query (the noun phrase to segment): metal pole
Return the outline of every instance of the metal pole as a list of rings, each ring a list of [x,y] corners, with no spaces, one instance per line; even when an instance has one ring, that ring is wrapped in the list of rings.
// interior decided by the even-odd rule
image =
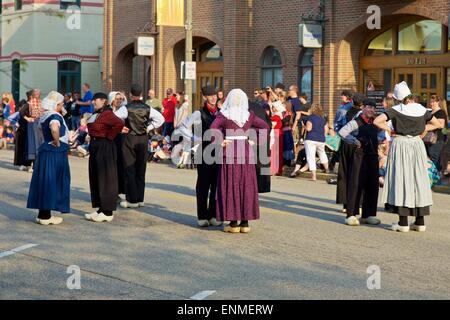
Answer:
[[[186,28],[185,51],[185,62],[191,62],[192,60],[193,41],[192,26],[192,0],[186,0],[186,23],[185,30]],[[193,109],[193,85],[192,80],[186,80],[186,72],[183,73],[185,78],[184,82],[185,86],[185,93],[189,98],[189,112],[192,113]]]

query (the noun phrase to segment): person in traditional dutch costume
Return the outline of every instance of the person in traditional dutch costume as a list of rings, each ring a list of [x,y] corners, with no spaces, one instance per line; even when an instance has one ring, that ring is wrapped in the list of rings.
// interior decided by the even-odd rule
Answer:
[[[347,216],[345,220],[346,225],[357,226],[361,223],[366,224],[376,225],[380,224],[380,220],[376,218],[377,212],[377,205],[379,190],[379,177],[378,173],[379,169],[378,148],[379,141],[378,136],[379,129],[372,123],[375,117],[376,103],[375,99],[365,99],[363,103],[364,107],[361,114],[346,124],[339,132],[339,134],[345,142],[355,147],[351,161],[350,171],[348,172],[347,205]],[[359,221],[357,218],[361,210],[362,217]],[[362,198],[362,210],[359,209]]]
[[[249,111],[248,98],[241,89],[233,89],[228,95],[219,114],[211,125],[211,129],[219,130],[224,138],[221,143],[223,150],[223,161],[219,166],[218,183],[216,199],[216,220],[221,221],[230,221],[230,224],[224,227],[224,232],[237,233],[246,233],[250,232],[249,220],[258,220],[260,216],[258,193],[258,186],[255,166],[257,162],[252,146],[250,129],[270,131],[270,127],[266,122]],[[268,136],[266,132],[262,137]]]
[[[392,225],[392,231],[407,232],[413,230],[422,232],[426,230],[424,217],[430,214],[430,208],[433,203],[432,194],[427,168],[427,156],[425,146],[421,136],[439,126],[438,120],[423,106],[414,102],[413,97],[407,83],[403,81],[395,86],[393,97],[401,103],[386,111],[375,119],[374,124],[380,128],[388,132],[390,136],[394,136],[388,155],[385,182],[382,195],[383,202],[393,207],[393,212],[399,215],[399,222]],[[415,216],[414,224],[408,225],[408,216]],[[386,123],[391,119],[393,129]]]
[[[70,171],[68,157],[69,149],[69,131],[61,112],[64,105],[64,96],[52,90],[42,102],[42,107],[44,112],[39,119],[39,127],[43,134],[44,142],[39,146],[28,196],[27,208],[40,210],[36,222],[42,225],[55,225],[59,224],[64,220],[60,217],[50,215],[52,211],[58,211],[62,213],[66,213],[70,212]]]
[[[90,152],[89,165],[89,181],[90,185],[92,206],[99,209],[93,213],[85,215],[85,219],[96,222],[111,222],[113,219],[113,212],[117,209],[118,186],[117,153],[117,149],[114,140],[124,127],[124,122],[116,116],[111,108],[106,105],[107,99],[107,95],[103,93],[96,93],[93,97],[94,113],[88,120],[88,130],[91,140],[89,148]]]

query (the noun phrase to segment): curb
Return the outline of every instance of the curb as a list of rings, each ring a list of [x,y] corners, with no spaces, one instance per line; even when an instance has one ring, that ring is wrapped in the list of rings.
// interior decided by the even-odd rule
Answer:
[[[432,189],[434,192],[444,194],[450,194],[450,186],[442,185],[436,185],[438,186],[434,186]]]

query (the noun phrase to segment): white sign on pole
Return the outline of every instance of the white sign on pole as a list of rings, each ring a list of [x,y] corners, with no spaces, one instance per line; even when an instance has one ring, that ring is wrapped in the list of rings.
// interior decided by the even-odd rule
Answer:
[[[142,56],[153,56],[155,52],[155,40],[153,37],[139,36],[137,40],[137,55]]]
[[[317,24],[300,24],[299,27],[299,45],[304,47],[307,48],[322,48],[322,26]]]
[[[196,80],[196,62],[186,62],[182,61],[181,64],[181,79],[186,80]]]

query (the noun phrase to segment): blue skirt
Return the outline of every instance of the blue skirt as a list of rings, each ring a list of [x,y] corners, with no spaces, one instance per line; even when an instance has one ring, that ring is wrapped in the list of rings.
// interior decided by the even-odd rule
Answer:
[[[294,148],[294,142],[293,135],[291,130],[287,130],[283,132],[283,158],[287,161],[289,161],[295,159]]]
[[[31,161],[36,159],[37,151],[38,148],[43,142],[42,132],[39,129],[39,123],[37,119],[35,122],[32,122],[28,123],[27,133],[26,146],[26,160],[27,160]]]
[[[57,148],[47,143],[43,143],[38,150],[38,154],[36,159],[28,197],[27,208],[31,209],[48,210],[52,210],[66,213],[70,212],[70,171],[68,159],[69,146],[65,143],[61,143],[61,147]]]

